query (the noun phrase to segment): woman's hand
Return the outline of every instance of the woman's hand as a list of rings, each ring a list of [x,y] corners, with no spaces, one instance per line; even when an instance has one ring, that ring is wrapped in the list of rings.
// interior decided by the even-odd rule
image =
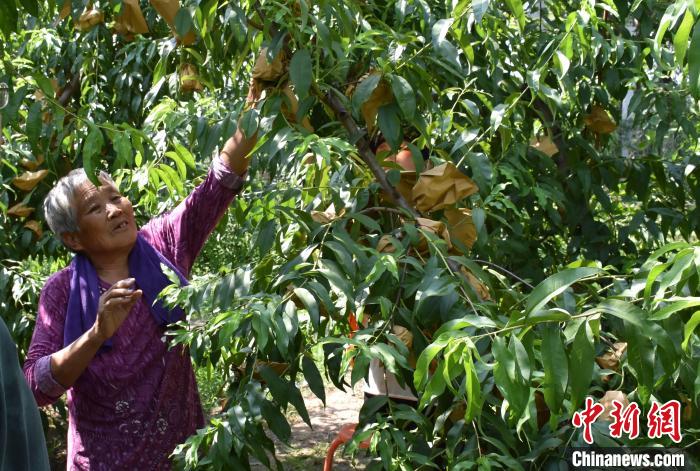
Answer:
[[[99,301],[97,316],[93,329],[98,338],[103,342],[112,337],[116,331],[124,321],[135,304],[140,299],[143,294],[141,290],[135,290],[135,279],[129,278],[117,282],[108,290],[100,296]]]
[[[117,282],[99,298],[97,317],[93,326],[74,342],[68,346],[51,355],[51,371],[54,379],[67,389],[71,387],[87,367],[105,341],[111,338],[124,321],[134,305],[142,296],[142,290],[135,290],[135,281],[132,277]]]

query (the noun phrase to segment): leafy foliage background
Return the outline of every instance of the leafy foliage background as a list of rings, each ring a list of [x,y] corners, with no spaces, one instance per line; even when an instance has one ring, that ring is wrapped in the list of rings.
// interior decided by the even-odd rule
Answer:
[[[168,294],[187,305],[191,320],[174,333],[174,340],[188,343],[195,362],[223,377],[226,408],[175,452],[178,464],[184,468],[246,469],[251,458],[276,467],[266,429],[285,442],[291,433],[283,412],[290,406],[309,421],[298,385],[302,378],[322,400],[324,379],[342,388],[363,378],[371,359],[379,359],[419,394],[419,407],[393,406],[380,414],[381,399],[364,406],[356,443],[371,436],[372,469],[468,469],[486,465],[524,469],[560,466],[564,447],[583,443],[569,421],[586,396],[619,390],[648,409],[651,401],[682,401],[682,449],[697,457],[700,438],[700,341],[694,327],[700,322],[697,164],[700,34],[696,1],[422,1],[268,1],[184,0],[171,30],[148,2],[139,3],[151,32],[130,41],[110,30],[125,8],[121,1],[72,1],[67,19],[58,16],[64,4],[52,1],[14,0],[0,2],[0,80],[10,84],[10,105],[2,111],[0,251],[0,304],[23,356],[30,338],[38,293],[44,278],[67,263],[68,255],[46,231],[39,208],[51,185],[71,168],[109,168],[144,219],[173,207],[197,182],[222,143],[240,124],[248,133],[258,127],[260,138],[243,197],[236,201],[202,255],[191,287]],[[363,135],[348,128],[338,102],[363,130],[380,131],[395,149],[405,137],[420,171],[424,149],[433,163],[452,162],[477,183],[479,191],[457,205],[469,209],[478,238],[472,247],[449,248],[444,239],[417,227],[411,215],[394,209],[363,160]],[[255,57],[264,45],[270,59],[286,50],[289,70],[255,109],[243,113],[242,106]],[[604,369],[595,361],[617,342],[628,344],[614,369]],[[23,191],[15,182],[27,169],[48,170],[35,186]],[[89,7],[103,12],[105,22],[80,31],[79,18]],[[387,84],[375,120],[363,110],[380,83]],[[627,442],[610,438],[604,423],[594,428],[596,444],[619,447]],[[350,336],[349,313],[369,319],[366,327]],[[288,81],[300,101],[297,114],[282,89]],[[201,91],[187,91],[188,72],[193,65]],[[397,325],[412,333],[411,349],[394,333]],[[377,249],[383,235],[393,236],[394,252]],[[193,45],[177,44],[190,30],[197,36]],[[318,223],[311,211],[329,212],[331,219]],[[393,168],[387,178],[395,185],[402,176]],[[18,218],[16,205],[35,210]],[[454,268],[465,267],[483,286]],[[301,124],[306,116],[314,132]]]

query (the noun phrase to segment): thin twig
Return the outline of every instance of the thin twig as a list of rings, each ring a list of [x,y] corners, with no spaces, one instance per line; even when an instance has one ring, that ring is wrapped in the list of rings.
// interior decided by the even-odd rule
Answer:
[[[364,214],[372,212],[388,212],[400,215],[405,216],[405,212],[402,211],[398,209],[389,207],[369,207],[371,208],[366,208],[358,212],[358,214]]]
[[[514,278],[524,284],[531,289],[534,289],[534,286],[529,283],[515,274],[503,267],[494,263],[486,261],[479,259],[474,259],[474,262],[480,263],[491,266],[500,270]]]

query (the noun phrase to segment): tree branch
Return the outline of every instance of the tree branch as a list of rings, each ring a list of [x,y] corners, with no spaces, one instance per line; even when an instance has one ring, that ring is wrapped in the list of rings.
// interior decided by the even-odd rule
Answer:
[[[378,163],[375,155],[371,149],[365,132],[359,129],[351,115],[345,108],[338,98],[331,91],[324,97],[320,95],[320,97],[333,111],[338,119],[345,128],[349,135],[350,141],[354,143],[358,151],[361,158],[370,169],[382,188],[398,206],[404,210],[414,218],[421,217],[420,213],[405,200],[405,199],[388,180],[383,168]]]
[[[388,212],[400,215],[405,215],[405,213],[395,208],[387,207],[369,207],[359,211],[359,214],[364,214],[372,212]]]
[[[64,88],[62,92],[58,98],[58,103],[63,107],[65,107],[73,96],[80,90],[81,80],[80,73],[76,73],[72,78],[68,85]]]

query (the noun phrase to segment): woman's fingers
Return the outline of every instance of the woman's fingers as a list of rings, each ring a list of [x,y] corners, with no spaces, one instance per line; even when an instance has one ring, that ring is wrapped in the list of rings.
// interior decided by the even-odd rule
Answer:
[[[135,303],[143,294],[141,290],[136,290],[124,294],[111,297],[104,302],[105,307],[115,307],[131,303]]]
[[[117,282],[104,293],[102,294],[101,299],[105,301],[109,299],[123,297],[135,292],[135,288],[136,286],[134,278],[126,278],[128,279],[121,280]]]
[[[105,298],[108,299],[122,297],[127,296],[135,292],[134,290],[125,288],[120,288],[118,289],[113,289],[109,291],[104,293]]]

